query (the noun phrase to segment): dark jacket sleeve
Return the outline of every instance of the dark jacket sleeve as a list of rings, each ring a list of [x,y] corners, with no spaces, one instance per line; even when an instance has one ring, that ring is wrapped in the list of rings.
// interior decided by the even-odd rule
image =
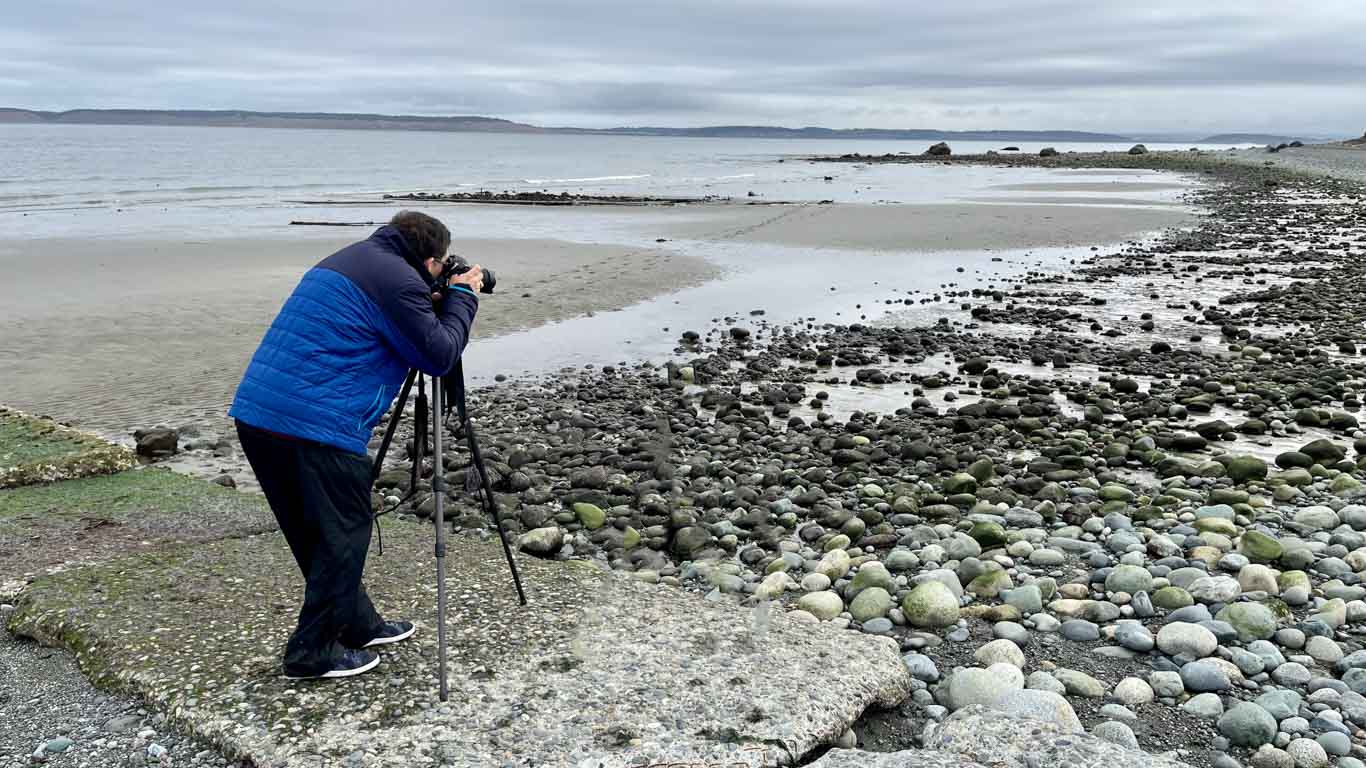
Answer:
[[[479,302],[474,293],[461,289],[448,290],[439,307],[434,309],[427,287],[418,279],[404,282],[400,289],[385,296],[380,307],[384,320],[381,324],[381,332],[387,342],[407,364],[429,375],[442,376],[449,372],[467,344]]]

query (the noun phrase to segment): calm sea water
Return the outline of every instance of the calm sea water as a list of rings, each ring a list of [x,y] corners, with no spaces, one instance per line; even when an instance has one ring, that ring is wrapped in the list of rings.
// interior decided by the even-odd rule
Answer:
[[[538,190],[617,194],[747,197],[752,192],[763,199],[922,202],[983,194],[1002,181],[999,169],[850,167],[808,164],[801,159],[814,154],[923,152],[930,142],[733,139],[136,126],[60,126],[0,125],[0,216],[10,237],[147,235],[191,229],[204,236],[258,235],[287,226],[289,219],[362,219],[382,217],[383,213],[357,206],[309,207],[297,201],[374,199],[385,193],[491,190]],[[1124,150],[1128,145],[1056,143],[1060,151]],[[481,236],[516,235],[495,217],[483,217]],[[983,142],[952,142],[956,153],[982,152],[1002,146]],[[1036,152],[1043,144],[1021,143],[1023,152]],[[1010,181],[1028,181],[1016,171]]]

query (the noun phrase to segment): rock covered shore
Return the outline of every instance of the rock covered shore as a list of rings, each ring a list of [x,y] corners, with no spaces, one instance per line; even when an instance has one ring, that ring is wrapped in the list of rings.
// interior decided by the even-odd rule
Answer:
[[[1210,212],[1196,229],[1096,254],[1067,273],[1033,272],[1018,280],[945,289],[958,311],[933,327],[866,326],[820,327],[724,317],[704,331],[683,333],[670,364],[569,371],[544,383],[485,389],[474,404],[503,511],[524,552],[551,558],[594,558],[644,581],[678,584],[718,601],[777,602],[794,617],[897,639],[917,690],[896,710],[869,714],[854,730],[856,743],[880,752],[929,745],[935,733],[925,728],[969,707],[1042,719],[1061,729],[1203,765],[1360,766],[1366,732],[1366,585],[1366,508],[1360,498],[1366,440],[1357,421],[1366,373],[1361,357],[1366,216],[1360,185],[1187,156],[1148,154],[1033,159],[1029,162],[1161,167],[1209,176],[1196,201]],[[457,528],[487,526],[465,495],[452,497]],[[403,494],[407,474],[398,467],[382,476],[377,505]],[[445,466],[452,487],[463,488],[466,458],[457,449]],[[404,513],[428,516],[429,498]]]

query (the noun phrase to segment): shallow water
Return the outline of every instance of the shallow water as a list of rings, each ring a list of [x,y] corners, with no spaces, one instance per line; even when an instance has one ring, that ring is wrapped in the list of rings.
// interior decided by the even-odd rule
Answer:
[[[717,196],[758,199],[929,202],[977,194],[1009,195],[997,185],[1046,182],[1055,176],[1039,169],[806,163],[803,158],[812,155],[922,153],[930,142],[841,140],[696,139],[692,138],[141,126],[34,125],[0,124],[0,146],[5,147],[5,166],[0,175],[0,218],[21,236],[144,235],[193,231],[206,236],[256,235],[294,219],[364,220],[388,218],[375,208],[298,206],[287,201],[308,199],[373,200],[387,193],[490,190],[567,192],[610,195]],[[1122,144],[1054,144],[1061,150],[1127,150]],[[1109,181],[1161,180],[1151,172],[1112,172]],[[955,142],[959,154],[1001,148],[985,142]],[[1172,190],[1150,189],[1141,193],[1149,200],[1171,199]],[[1021,144],[1023,152],[1037,152],[1041,145]]]

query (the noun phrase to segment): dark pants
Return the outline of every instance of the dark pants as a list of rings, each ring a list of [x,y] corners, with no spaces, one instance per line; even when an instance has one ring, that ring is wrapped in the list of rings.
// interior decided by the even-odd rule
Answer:
[[[307,584],[297,626],[285,647],[284,668],[288,675],[313,675],[329,670],[346,648],[358,648],[377,636],[383,622],[362,586],[362,575],[371,535],[371,463],[369,458],[313,442],[289,438],[237,421],[239,440]]]

